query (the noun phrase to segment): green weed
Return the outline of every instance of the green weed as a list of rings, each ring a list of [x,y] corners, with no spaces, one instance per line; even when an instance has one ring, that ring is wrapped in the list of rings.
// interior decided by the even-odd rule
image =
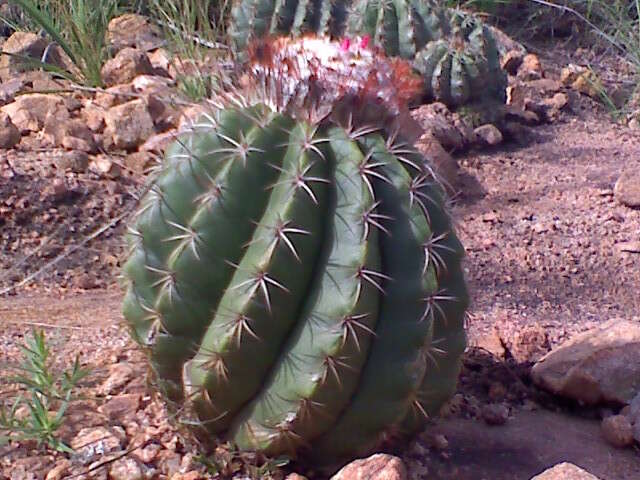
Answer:
[[[35,25],[46,33],[54,43],[58,45],[69,58],[75,67],[73,72],[64,69],[46,62],[37,61],[33,59],[23,59],[27,65],[33,68],[41,68],[78,83],[93,87],[102,87],[101,69],[108,56],[106,37],[108,23],[119,11],[119,0],[69,0],[65,2],[42,2],[39,6],[32,0],[9,0],[19,6],[31,25]]]
[[[24,360],[17,369],[20,373],[7,379],[7,383],[19,385],[20,395],[12,402],[0,401],[0,444],[9,442],[31,440],[36,442],[38,446],[44,445],[61,452],[72,453],[71,448],[57,438],[56,433],[62,425],[69,405],[74,399],[75,391],[81,381],[90,373],[88,369],[81,368],[78,356],[70,369],[62,372],[55,372],[52,367],[51,352],[47,344],[44,332],[33,330],[31,336],[21,348]]]

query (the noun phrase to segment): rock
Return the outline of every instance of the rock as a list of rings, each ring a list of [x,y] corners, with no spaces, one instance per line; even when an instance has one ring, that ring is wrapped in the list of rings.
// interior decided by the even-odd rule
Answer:
[[[111,394],[125,386],[130,381],[134,378],[135,372],[132,366],[129,363],[124,362],[120,363],[116,363],[111,365],[109,369],[109,375],[108,377],[99,388],[99,392],[104,395]]]
[[[527,82],[527,86],[532,88],[537,91],[544,94],[548,94],[560,92],[564,88],[561,82],[557,80],[545,78],[534,80]]]
[[[107,86],[112,86],[129,83],[138,75],[153,74],[154,70],[147,55],[143,51],[132,48],[125,48],[117,53],[115,57],[105,62],[101,70],[102,78]]]
[[[633,428],[628,418],[622,415],[613,415],[603,419],[601,426],[602,435],[609,444],[619,448],[623,448],[631,445],[634,441],[633,434]]]
[[[613,319],[596,328],[576,336],[550,352],[537,362],[532,369],[532,379],[539,386],[555,394],[574,399],[582,403],[594,405],[601,402],[628,403],[640,392],[640,322]]]
[[[505,105],[505,120],[509,121],[513,121],[527,125],[536,125],[540,124],[540,117],[534,112],[529,110],[525,110],[515,105]]]
[[[78,150],[90,153],[95,153],[98,149],[95,141],[93,132],[82,119],[69,119],[62,122],[53,116],[49,116],[45,122],[43,133],[45,138],[52,144],[56,146],[61,146],[70,150]]]
[[[517,72],[523,61],[524,53],[520,50],[509,50],[501,59],[501,67],[509,74],[515,76]]]
[[[140,394],[122,394],[114,397],[99,407],[98,411],[108,416],[111,420],[120,419],[135,413],[138,409],[140,404]]]
[[[29,69],[20,57],[27,57],[39,60],[42,56],[47,46],[47,40],[35,33],[18,31],[14,33],[6,40],[2,46],[3,55],[0,55],[0,78],[3,82],[10,80],[20,73]]]
[[[629,207],[636,208],[640,207],[640,170],[636,169],[632,170],[630,169],[623,172],[618,179],[614,188],[614,197],[622,204]]]
[[[570,463],[564,462],[546,470],[532,478],[531,480],[599,480],[597,477],[582,469],[577,466]]]
[[[21,138],[21,134],[17,127],[13,123],[10,117],[5,113],[0,113],[0,149],[11,149],[20,142]]]
[[[141,151],[137,152],[134,152],[127,155],[124,160],[125,166],[128,170],[136,174],[141,175],[146,174],[150,168],[156,164],[156,157],[153,153],[146,151]]]
[[[634,130],[640,130],[640,120],[638,117],[634,117],[629,120],[628,125],[629,129]]]
[[[425,444],[432,448],[436,450],[445,450],[449,447],[449,443],[447,439],[443,434],[439,433],[435,433],[427,432],[423,437]]]
[[[14,101],[16,95],[22,91],[28,83],[22,78],[18,77],[0,83],[0,106],[5,105]]]
[[[509,415],[509,409],[505,405],[501,404],[497,404],[488,404],[483,406],[481,412],[482,417],[485,422],[489,425],[502,425],[506,423],[508,419]]]
[[[563,85],[567,86],[571,86],[581,74],[588,70],[583,67],[574,64],[570,64],[561,70],[560,81]]]
[[[105,131],[105,137],[110,137],[112,143],[116,148],[128,150],[132,150],[146,141],[149,137],[155,133],[153,121],[148,111],[146,102],[142,100],[134,100],[111,108],[106,112],[105,119],[106,126]]]
[[[434,138],[448,151],[461,150],[465,149],[465,139],[463,133],[458,130],[454,125],[453,115],[444,104],[437,102],[430,103],[432,104],[423,105],[418,108],[411,111],[411,115],[420,125],[426,133],[431,133]]]
[[[128,456],[119,459],[112,463],[109,472],[109,478],[112,480],[142,480],[144,477],[142,469],[138,462],[133,458]]]
[[[69,119],[69,114],[64,101],[60,96],[34,93],[21,95],[13,102],[4,106],[0,110],[5,113],[8,114],[14,124],[22,133],[35,132],[41,130],[44,126],[48,118],[50,118],[55,121],[62,122]]]
[[[537,55],[533,54],[526,54],[523,58],[522,62],[518,70],[517,75],[520,79],[525,80],[535,80],[539,79],[543,77],[543,70],[542,65]]]
[[[304,476],[297,473],[291,473],[284,479],[287,480],[308,480],[307,477]]]
[[[169,77],[168,71],[171,64],[171,57],[168,51],[163,48],[160,48],[148,54],[149,59],[154,69],[156,75]]]
[[[138,97],[134,93],[132,84],[126,84],[124,85],[117,85],[106,89],[97,93],[94,100],[95,105],[101,107],[105,110],[117,105],[122,104]]]
[[[640,421],[637,421],[637,422],[633,424],[633,428],[632,435],[633,433],[633,438],[636,442],[640,443]]]
[[[66,152],[58,157],[56,162],[56,166],[59,170],[64,171],[68,170],[74,173],[83,173],[87,170],[89,162],[88,154],[84,151],[73,151],[69,152]]]
[[[345,466],[330,479],[333,480],[405,480],[407,477],[406,469],[402,461],[398,458],[394,456],[386,454],[376,454],[364,459],[356,460]]]
[[[491,124],[486,124],[476,128],[474,131],[478,138],[480,138],[483,143],[489,146],[494,146],[499,144],[503,142],[503,137],[502,133],[498,129],[498,128]]]
[[[112,452],[120,450],[125,438],[125,431],[120,427],[88,427],[80,430],[76,436],[71,441],[71,447],[74,451],[74,453],[84,465],[90,462],[96,457],[100,457]]]
[[[162,35],[160,29],[156,26],[146,17],[138,14],[129,13],[114,18],[109,22],[107,30],[107,40],[109,47],[112,52],[118,52],[126,47],[135,48],[146,51],[159,47],[163,42]]]
[[[81,117],[84,121],[87,127],[91,130],[96,133],[100,133],[104,130],[105,124],[104,118],[105,116],[105,109],[97,105],[89,104],[84,106],[81,111]]]
[[[416,148],[426,157],[434,171],[435,175],[441,180],[449,194],[454,194],[458,176],[459,166],[457,162],[440,144],[431,133],[425,133],[416,143]]]
[[[71,466],[71,462],[67,459],[64,458],[57,461],[55,465],[46,475],[45,480],[61,480],[67,475],[68,471]]]
[[[605,91],[601,81],[595,73],[591,70],[586,70],[579,75],[571,85],[571,88],[596,100],[600,99]]]
[[[108,156],[101,155],[95,157],[91,163],[91,169],[97,173],[108,178],[114,179],[120,177],[122,172],[120,166],[116,163]]]

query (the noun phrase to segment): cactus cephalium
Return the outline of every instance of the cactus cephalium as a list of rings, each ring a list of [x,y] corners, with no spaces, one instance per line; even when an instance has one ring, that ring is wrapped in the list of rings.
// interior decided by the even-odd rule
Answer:
[[[304,39],[263,45],[250,76],[261,87],[251,91],[262,103],[245,96],[201,119],[168,150],[161,172],[144,198],[128,235],[131,251],[123,270],[127,285],[123,311],[136,340],[147,350],[157,384],[174,402],[196,413],[197,420],[190,422],[216,439],[231,440],[241,449],[302,458],[326,466],[372,450],[387,439],[414,434],[454,391],[466,339],[462,320],[468,301],[461,265],[463,251],[443,205],[443,193],[424,158],[401,140],[402,110],[412,88],[402,64],[378,58],[356,39],[352,46],[324,40]],[[387,114],[372,115],[372,105]]]
[[[477,18],[460,10],[447,8],[432,0],[339,0],[306,1],[300,0],[239,0],[233,8],[230,32],[234,51],[244,54],[251,39],[272,35],[288,35],[297,36],[309,33],[338,37],[360,35],[369,35],[374,45],[383,49],[387,55],[400,57],[413,61],[415,69],[423,75],[426,96],[452,106],[487,100],[505,102],[506,74],[500,67],[499,53],[490,30]]]

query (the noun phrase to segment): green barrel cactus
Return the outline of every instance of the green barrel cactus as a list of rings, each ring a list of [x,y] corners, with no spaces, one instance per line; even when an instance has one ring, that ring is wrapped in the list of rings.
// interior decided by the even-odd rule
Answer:
[[[454,391],[466,340],[463,320],[468,300],[461,264],[463,250],[444,206],[443,192],[426,159],[403,141],[402,129],[360,122],[359,105],[368,107],[381,96],[368,75],[352,97],[336,98],[331,87],[332,104],[310,112],[309,102],[286,102],[296,108],[283,108],[270,88],[256,88],[260,102],[244,97],[201,118],[168,149],[161,170],[146,194],[126,236],[131,250],[123,268],[126,287],[123,311],[134,338],[147,352],[157,385],[179,411],[193,411],[197,419],[189,423],[202,435],[235,443],[239,449],[300,458],[319,465],[331,465],[371,451],[389,439],[408,436],[420,430]],[[322,69],[307,73],[315,79],[324,78]],[[378,62],[372,71],[383,72]],[[321,48],[324,55],[333,44]]]
[[[457,9],[447,8],[432,0],[341,0],[305,1],[239,0],[233,8],[230,34],[234,50],[242,57],[253,39],[273,35],[287,35],[298,36],[306,34],[328,35],[335,38],[367,35],[375,46],[382,48],[387,55],[400,57],[412,61],[415,69],[423,75],[426,96],[454,107],[468,103],[488,101],[504,103],[507,78],[500,66],[500,55],[491,31],[476,17]]]

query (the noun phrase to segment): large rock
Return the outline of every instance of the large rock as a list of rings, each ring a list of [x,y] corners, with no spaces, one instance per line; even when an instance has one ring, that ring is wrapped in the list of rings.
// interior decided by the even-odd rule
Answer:
[[[540,474],[535,476],[530,480],[599,480],[597,477],[573,464],[564,462],[546,470]]]
[[[2,52],[7,54],[0,55],[0,79],[3,81],[11,80],[15,75],[29,69],[20,57],[27,57],[39,60],[42,56],[47,46],[47,41],[42,37],[34,33],[28,32],[14,32],[6,41],[2,46]]]
[[[0,113],[0,149],[10,149],[20,142],[21,138],[20,130],[14,125],[9,116],[5,113]]]
[[[15,101],[2,107],[0,110],[8,115],[19,130],[25,133],[38,131],[42,129],[49,118],[59,122],[66,121],[69,117],[69,113],[63,98],[55,95],[34,93],[18,96]]]
[[[622,173],[622,174],[617,181],[614,188],[614,194],[616,199],[621,203],[627,206],[635,208],[640,207],[640,170],[628,170]]]
[[[136,48],[142,50],[149,50],[159,47],[163,42],[160,29],[156,26],[147,18],[141,15],[129,13],[114,18],[108,23],[107,40],[110,48],[114,53],[128,47]]]
[[[629,419],[623,415],[613,415],[603,419],[601,426],[601,431],[604,438],[608,443],[616,447],[621,448],[627,447],[633,444],[634,440],[633,435],[633,428]]]
[[[131,48],[124,48],[113,58],[107,61],[103,66],[101,72],[102,78],[106,85],[111,86],[129,83],[138,75],[151,75],[154,71],[147,55],[143,51]]]
[[[559,395],[571,398],[585,404],[595,404],[603,402],[629,403],[640,390],[640,321],[611,320],[594,329],[579,335],[545,355],[532,369],[532,378],[537,385]]]
[[[375,454],[368,458],[354,461],[343,468],[330,479],[333,480],[405,480],[407,477],[406,469],[403,463],[399,458],[386,454]]]
[[[142,100],[134,100],[111,108],[106,112],[105,119],[106,126],[105,133],[105,143],[111,141],[116,148],[128,150],[132,150],[146,141],[149,137],[155,133],[153,120],[148,110],[146,102]]]

